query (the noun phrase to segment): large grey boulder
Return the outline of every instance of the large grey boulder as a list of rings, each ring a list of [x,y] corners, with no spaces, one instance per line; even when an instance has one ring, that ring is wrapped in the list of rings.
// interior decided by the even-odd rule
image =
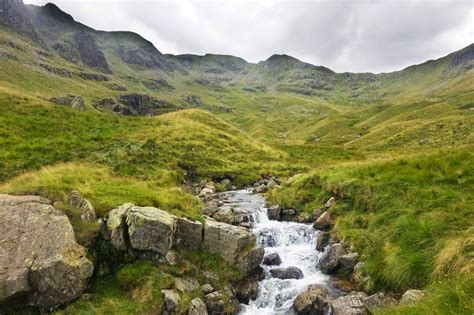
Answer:
[[[303,279],[303,275],[302,270],[296,267],[292,266],[288,267],[284,268],[285,267],[278,268],[274,268],[270,270],[271,275],[275,278],[282,279]]]
[[[0,229],[1,233],[0,238],[0,303],[17,297],[26,296],[25,303],[42,308],[51,308],[70,301],[78,297],[86,287],[93,272],[93,265],[86,257],[86,249],[76,243],[73,229],[66,215],[54,208],[48,200],[35,196],[20,196],[0,195]]]
[[[264,252],[262,247],[256,245],[256,238],[250,231],[244,228],[208,219],[207,219],[204,225],[204,231],[203,246],[208,252],[219,254],[226,262],[243,267],[247,272],[258,267],[263,257]]]
[[[352,292],[346,296],[342,296],[331,302],[332,314],[335,315],[364,315],[368,314],[367,310],[363,302],[363,299],[368,298],[366,294],[362,292]]]
[[[153,251],[165,255],[171,247],[173,243],[174,230],[175,226],[175,217],[167,212],[153,207],[136,207],[136,206],[129,209],[126,215],[126,220],[128,227],[128,234],[132,248],[145,251]]]
[[[344,249],[342,245],[342,244],[337,243],[331,245],[328,250],[319,261],[319,267],[322,272],[327,274],[330,273],[336,269],[336,268],[339,264],[340,257],[344,254]]]
[[[202,299],[198,298],[194,298],[196,299],[191,300],[189,309],[188,314],[189,315],[208,315],[207,307],[205,303]]]
[[[294,301],[293,305],[297,314],[300,315],[320,315],[327,314],[330,309],[327,289],[321,286],[317,285],[312,285],[307,289],[298,295]]]
[[[280,220],[281,216],[282,208],[280,205],[273,205],[267,208],[267,214],[270,220]]]
[[[201,246],[203,234],[203,223],[196,221],[192,221],[185,218],[176,218],[176,227],[174,239],[174,246],[178,248],[188,249],[195,250],[199,249]]]

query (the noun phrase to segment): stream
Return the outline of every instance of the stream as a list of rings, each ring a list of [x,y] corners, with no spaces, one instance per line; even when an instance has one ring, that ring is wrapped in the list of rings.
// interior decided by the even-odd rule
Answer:
[[[315,240],[319,232],[313,229],[311,224],[275,221],[268,218],[265,199],[257,194],[252,194],[250,190],[228,191],[222,194],[229,204],[235,207],[245,209],[251,209],[251,220],[253,224],[252,230],[260,245],[264,246],[265,254],[278,253],[282,261],[279,266],[263,266],[265,278],[259,282],[258,296],[247,305],[242,305],[242,315],[296,314],[292,307],[294,299],[311,284],[317,284],[328,286],[328,277],[319,271],[317,267],[319,258],[324,252],[317,252],[315,248]],[[299,267],[303,273],[303,278],[283,280],[271,277],[270,269],[276,267],[291,267],[289,266]]]

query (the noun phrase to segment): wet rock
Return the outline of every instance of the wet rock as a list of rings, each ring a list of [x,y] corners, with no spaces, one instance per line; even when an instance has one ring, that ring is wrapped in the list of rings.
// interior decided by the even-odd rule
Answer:
[[[174,239],[174,246],[177,248],[196,250],[200,248],[201,246],[203,234],[203,225],[201,222],[188,220],[189,219],[177,217],[176,220],[176,225]]]
[[[165,211],[151,207],[140,207],[134,206],[127,211],[126,218],[126,222],[128,226],[128,234],[132,248],[144,251],[153,251],[165,255],[171,247],[172,243],[175,221],[175,217]]]
[[[199,288],[200,287],[199,283],[196,279],[192,278],[175,278],[175,287],[179,292],[183,293],[189,291],[193,291]]]
[[[204,248],[210,252],[219,254],[225,261],[242,267],[248,271],[255,269],[260,263],[263,258],[263,248],[256,246],[256,240],[254,235],[248,230],[244,228],[207,219],[204,225],[204,233],[203,244]]]
[[[383,292],[379,292],[363,299],[362,301],[363,303],[370,313],[374,313],[378,308],[386,307],[386,306],[395,304],[398,302],[393,298],[388,296],[384,293]]]
[[[255,299],[257,297],[258,289],[258,275],[254,274],[246,278],[241,281],[234,286],[236,293],[236,297],[240,303],[248,304],[251,299]]]
[[[269,266],[280,265],[282,261],[278,253],[273,253],[266,255],[263,260],[263,264]]]
[[[83,198],[77,190],[72,190],[69,195],[69,202],[70,206],[77,209],[81,211],[81,220],[88,222],[95,222],[97,219],[94,208],[93,207],[89,200]]]
[[[331,228],[331,217],[329,213],[330,212],[325,211],[314,223],[313,226],[315,229],[322,230],[327,230]]]
[[[337,299],[331,302],[332,314],[335,315],[364,315],[368,314],[363,302],[363,299],[367,297],[366,293],[360,292],[353,292],[349,294],[349,295],[337,298]]]
[[[287,267],[285,268],[274,268],[270,270],[271,275],[275,278],[282,279],[303,279],[303,275],[302,270],[296,267]]]
[[[323,287],[316,285],[312,285],[307,289],[298,295],[294,301],[293,305],[298,315],[315,315],[319,314],[323,315],[328,313],[330,308],[328,299],[327,294],[327,290]]]
[[[107,227],[109,231],[111,241],[114,246],[118,249],[123,251],[127,250],[127,242],[128,236],[127,231],[128,227],[125,221],[127,211],[135,205],[132,204],[124,204],[115,209],[110,211],[107,223]]]
[[[267,214],[270,220],[280,220],[281,216],[281,210],[282,210],[280,205],[273,205],[267,208]]]
[[[202,299],[198,298],[194,298],[196,299],[191,300],[189,308],[188,315],[208,315],[207,307],[205,303]]]
[[[317,251],[321,251],[324,250],[325,247],[329,245],[330,241],[330,237],[331,237],[329,232],[321,232],[316,239],[316,249]]]
[[[171,313],[175,313],[176,309],[176,308],[179,304],[181,300],[180,296],[176,291],[172,290],[164,290],[160,291],[162,292],[164,298],[165,306],[166,310]]]
[[[93,272],[93,265],[86,257],[86,249],[76,243],[73,229],[66,215],[54,208],[49,200],[36,196],[13,196],[0,194],[0,229],[1,233],[0,238],[0,303],[7,299],[11,301],[17,297],[27,297],[18,302],[44,308],[52,308],[77,298],[84,290]]]
[[[353,253],[349,253],[341,256],[339,260],[340,264],[344,267],[348,269],[352,269],[355,267],[359,260],[359,256],[358,253],[354,252]]]
[[[401,301],[400,299],[400,304],[408,304],[413,303],[418,301],[424,296],[424,292],[421,290],[409,289],[411,290],[407,290],[402,296]]]
[[[335,270],[338,265],[339,265],[339,261],[340,257],[344,254],[344,250],[342,244],[337,243],[332,245],[331,245],[329,249],[320,260],[319,263],[319,267],[322,272],[328,274]]]

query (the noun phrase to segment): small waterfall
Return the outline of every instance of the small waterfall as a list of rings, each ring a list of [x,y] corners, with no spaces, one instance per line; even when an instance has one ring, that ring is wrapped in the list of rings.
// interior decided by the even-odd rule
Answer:
[[[300,268],[303,273],[303,279],[291,279],[285,280],[273,278],[270,273],[271,266],[262,265],[266,277],[259,283],[258,297],[247,305],[243,305],[242,315],[293,314],[292,305],[297,295],[302,292],[311,284],[326,284],[328,277],[320,272],[317,267],[317,263],[322,253],[315,250],[315,240],[319,232],[314,230],[310,224],[274,221],[268,218],[267,211],[264,198],[247,190],[242,190],[225,193],[230,203],[237,207],[252,208],[251,219],[254,223],[252,231],[256,235],[258,242],[265,248],[265,254],[278,253],[282,261],[280,267],[287,267],[294,266]]]

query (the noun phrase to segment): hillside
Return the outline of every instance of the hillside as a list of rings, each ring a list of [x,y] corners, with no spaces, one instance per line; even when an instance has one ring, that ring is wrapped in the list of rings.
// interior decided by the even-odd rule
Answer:
[[[473,169],[474,129],[474,44],[440,58],[390,73],[337,73],[325,67],[309,64],[287,55],[275,55],[257,63],[250,63],[239,57],[224,55],[164,54],[139,34],[123,31],[107,32],[94,29],[82,24],[52,3],[43,6],[25,5],[20,0],[0,1],[0,194],[45,196],[71,221],[77,242],[87,248],[87,256],[97,265],[103,260],[115,268],[104,277],[94,275],[87,292],[95,297],[91,300],[83,298],[62,306],[57,312],[68,314],[126,314],[161,313],[166,306],[160,290],[172,288],[176,277],[192,277],[204,284],[210,272],[218,275],[211,283],[220,291],[236,285],[245,275],[218,256],[205,251],[179,251],[184,261],[176,265],[154,264],[128,253],[118,253],[104,237],[98,222],[84,222],[80,211],[69,205],[71,190],[77,190],[93,204],[98,218],[106,220],[111,210],[126,203],[159,208],[175,216],[205,222],[209,199],[196,197],[209,184],[215,192],[248,187],[258,181],[280,177],[282,183],[264,195],[268,201],[294,212],[292,220],[312,215],[333,195],[337,203],[329,211],[334,218],[333,237],[359,253],[366,266],[355,281],[358,289],[371,293],[386,291],[398,298],[406,289],[423,289],[425,298],[415,304],[394,306],[381,310],[380,314],[472,314],[472,306],[474,194]],[[205,296],[202,288],[183,294],[176,313],[187,314],[191,299]],[[24,311],[15,305],[7,311]]]

